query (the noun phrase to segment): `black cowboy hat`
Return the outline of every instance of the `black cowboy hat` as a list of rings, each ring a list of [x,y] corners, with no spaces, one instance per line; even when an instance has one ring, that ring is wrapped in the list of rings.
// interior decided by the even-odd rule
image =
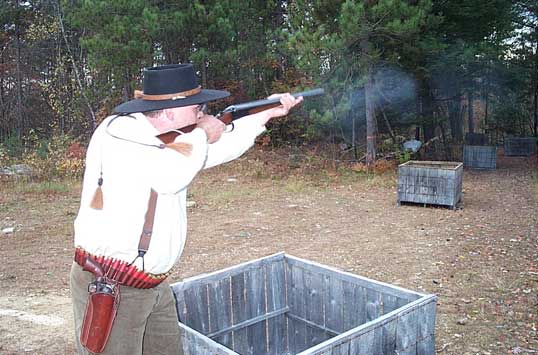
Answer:
[[[131,113],[152,111],[169,108],[187,106],[200,104],[224,98],[231,94],[227,91],[203,89],[198,85],[196,76],[192,64],[175,64],[152,67],[144,69],[143,86],[143,91],[135,91],[135,99],[126,102],[114,108],[114,112],[126,114]]]

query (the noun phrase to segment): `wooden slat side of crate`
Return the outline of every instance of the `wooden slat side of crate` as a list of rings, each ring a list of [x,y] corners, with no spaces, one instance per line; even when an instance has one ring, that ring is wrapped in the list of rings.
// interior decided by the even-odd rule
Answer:
[[[504,154],[507,156],[531,156],[537,152],[537,138],[531,137],[507,137],[504,141]]]
[[[179,325],[181,336],[181,340],[183,348],[183,355],[197,355],[204,354],[227,355],[238,355],[224,346],[214,341],[180,322]]]
[[[273,255],[209,274],[197,276],[171,285],[176,297],[179,320],[195,330],[240,354],[250,353],[257,354],[282,354],[287,347],[287,323],[283,315],[288,311],[285,290],[285,278],[284,253]]]
[[[475,169],[496,169],[497,151],[496,147],[492,146],[479,146],[465,145],[464,150],[463,159],[464,167],[467,167]]]
[[[421,298],[423,295],[348,273],[312,262],[286,255],[287,279],[287,290],[290,312],[286,315],[291,318],[289,340],[289,349],[292,354],[299,353],[320,343],[361,325],[375,320],[385,314],[389,313]]]
[[[398,205],[402,202],[407,202],[442,205],[450,206],[454,208],[461,198],[463,171],[463,163],[454,162],[409,161],[399,166],[398,171]]]
[[[335,337],[299,353],[298,355],[323,355],[344,354],[349,355],[394,354],[435,355],[435,314],[437,297],[433,295],[426,295],[421,298],[384,315],[376,319],[349,330]]]

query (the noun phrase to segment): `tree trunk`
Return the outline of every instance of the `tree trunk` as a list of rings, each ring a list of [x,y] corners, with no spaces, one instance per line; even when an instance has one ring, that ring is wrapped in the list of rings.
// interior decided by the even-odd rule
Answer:
[[[18,137],[21,137],[25,128],[22,100],[22,79],[20,63],[21,63],[21,54],[20,31],[20,20],[21,22],[19,11],[19,0],[16,1],[17,19],[15,23],[16,57],[16,69],[17,91],[17,107],[16,114],[17,116],[16,133]]]
[[[374,94],[375,86],[373,79],[373,67],[371,62],[372,48],[372,44],[367,36],[360,41],[362,53],[365,59],[366,71],[365,69],[366,82],[364,87],[365,103],[366,127],[366,162],[368,166],[374,164],[376,157],[376,126]]]
[[[485,72],[486,73],[484,83],[484,91],[483,91],[485,102],[484,123],[484,124],[486,128],[486,132],[487,134],[489,130],[488,123],[489,103],[489,76],[490,71],[489,64],[489,60],[486,65]]]
[[[463,123],[461,117],[461,98],[459,94],[456,94],[454,99],[448,101],[448,110],[451,133],[454,143],[461,143],[463,140]]]
[[[533,111],[534,119],[534,133],[535,137],[538,137],[538,25],[535,29],[536,46],[536,50],[534,54],[535,63],[534,84],[534,113]]]
[[[123,95],[123,99],[125,103],[126,102],[132,99],[134,94],[130,84],[131,80],[131,77],[130,72],[128,68],[125,68],[124,75]]]
[[[469,133],[474,133],[474,115],[473,100],[474,102],[473,94],[470,90],[468,93],[468,127]]]
[[[420,93],[421,97],[421,107],[420,112],[421,118],[423,125],[424,141],[425,143],[431,140],[435,136],[434,107],[434,99],[428,83],[424,79],[421,84],[421,89]]]
[[[97,124],[95,113],[87,96],[85,88],[82,83],[77,66],[74,55],[69,44],[65,30],[59,0],[56,5],[57,5],[57,9],[58,21],[62,35],[72,66],[75,77],[77,83],[82,96],[91,116],[89,123],[90,125],[90,131],[92,134],[95,129]]]
[[[489,92],[487,87],[486,86],[485,99],[485,106],[484,121],[484,125],[485,125],[487,130],[489,130],[488,123],[489,102]]]
[[[375,106],[373,94],[374,86],[373,82],[372,73],[368,72],[365,86],[366,128],[366,132],[367,136],[366,143],[367,143],[366,160],[367,165],[370,165],[374,163],[376,158],[376,134],[375,130],[376,124],[375,110]]]

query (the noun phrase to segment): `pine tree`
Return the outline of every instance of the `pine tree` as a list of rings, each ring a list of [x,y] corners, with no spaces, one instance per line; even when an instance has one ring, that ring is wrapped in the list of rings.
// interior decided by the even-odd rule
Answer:
[[[304,1],[293,2],[290,17],[290,34],[288,43],[299,67],[309,73],[314,73],[314,80],[328,84],[337,104],[333,108],[324,112],[323,117],[327,120],[351,116],[354,123],[361,116],[366,116],[366,141],[367,145],[366,160],[369,165],[376,159],[376,114],[379,97],[377,91],[380,83],[376,83],[376,75],[383,65],[390,63],[397,65],[401,62],[402,43],[415,43],[422,29],[428,21],[431,5],[430,0],[422,0],[414,2],[387,0],[367,0],[363,1],[353,0],[330,0]],[[357,91],[362,93],[364,103],[362,112],[354,112]]]
[[[113,90],[122,89],[123,100],[130,100],[133,96],[134,86],[140,77],[142,67],[151,66],[154,62],[154,37],[158,27],[158,10],[145,0],[79,0],[74,2],[65,1],[63,7],[70,23],[85,34],[80,40],[82,48],[88,51],[88,57],[91,67],[98,69],[98,72],[109,79],[109,87]]]

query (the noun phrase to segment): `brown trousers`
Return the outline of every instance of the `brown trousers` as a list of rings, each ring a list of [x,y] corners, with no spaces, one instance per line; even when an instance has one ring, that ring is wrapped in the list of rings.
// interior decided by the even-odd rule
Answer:
[[[153,289],[142,289],[120,286],[120,304],[106,348],[102,354],[127,355],[179,355],[183,354],[178,323],[177,313],[173,293],[168,283],[164,281]],[[73,304],[77,350],[81,354],[92,354],[80,344],[80,333],[88,296],[87,285],[95,279],[92,274],[83,270],[78,264],[73,263],[70,276],[70,285]]]

